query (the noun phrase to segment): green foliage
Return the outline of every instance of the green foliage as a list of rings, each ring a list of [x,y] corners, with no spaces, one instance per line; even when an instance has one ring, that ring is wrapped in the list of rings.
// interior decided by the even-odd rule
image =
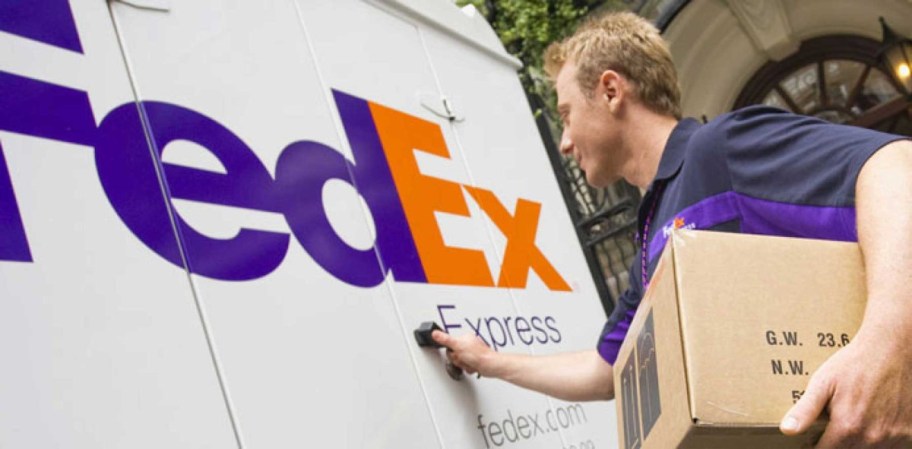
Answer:
[[[575,5],[573,0],[458,0],[456,5],[463,6],[470,3],[490,22],[508,51],[519,58],[529,67],[541,67],[543,51],[550,42],[561,38],[571,32],[578,20],[590,10],[591,6],[585,3],[579,6]]]
[[[460,7],[471,4],[488,20],[509,52],[519,58],[528,67],[541,68],[543,50],[552,42],[560,39],[571,33],[580,19],[593,10],[605,8],[616,9],[625,8],[625,2],[621,0],[456,0],[456,4]]]
[[[579,20],[594,10],[603,8],[618,9],[626,8],[624,0],[456,0],[456,4],[460,7],[471,4],[483,15],[492,26],[507,50],[523,62],[524,68],[519,74],[522,82],[527,92],[541,99],[548,107],[533,111],[537,115],[544,113],[552,115],[554,103],[554,93],[544,78],[542,68],[544,51],[550,43],[562,39],[573,31]]]

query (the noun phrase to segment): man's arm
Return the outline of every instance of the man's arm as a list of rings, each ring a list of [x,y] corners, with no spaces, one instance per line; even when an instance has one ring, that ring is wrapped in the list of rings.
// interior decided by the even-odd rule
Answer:
[[[549,395],[567,401],[586,401],[613,398],[613,369],[594,349],[580,352],[538,356],[519,354],[499,353],[488,347],[481,339],[474,335],[464,335],[456,337],[436,330],[432,335],[433,339],[448,348],[448,356],[452,362],[470,374],[477,372],[485,377],[498,378],[519,386]]]
[[[872,156],[861,170],[856,185],[856,206],[859,242],[865,262],[868,299],[864,319],[853,341],[824,363],[811,379],[804,397],[788,412],[781,425],[782,431],[787,434],[803,433],[825,409],[829,412],[830,421],[816,449],[901,447],[901,443],[912,441],[912,141],[898,141],[887,145]]]

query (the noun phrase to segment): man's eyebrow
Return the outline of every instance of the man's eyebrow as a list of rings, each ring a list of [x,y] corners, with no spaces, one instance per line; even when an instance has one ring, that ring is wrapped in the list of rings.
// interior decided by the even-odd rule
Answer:
[[[569,105],[567,104],[559,104],[557,107],[558,112],[560,113],[564,113],[568,112],[569,108]]]

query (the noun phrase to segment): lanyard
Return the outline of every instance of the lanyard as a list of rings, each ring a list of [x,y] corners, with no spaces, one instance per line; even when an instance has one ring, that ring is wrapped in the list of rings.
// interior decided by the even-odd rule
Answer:
[[[645,219],[643,231],[641,234],[641,277],[644,294],[649,284],[649,280],[647,277],[647,270],[649,233],[649,229],[660,198],[663,192],[665,186],[665,182],[657,182],[653,192],[653,196],[649,211]]]

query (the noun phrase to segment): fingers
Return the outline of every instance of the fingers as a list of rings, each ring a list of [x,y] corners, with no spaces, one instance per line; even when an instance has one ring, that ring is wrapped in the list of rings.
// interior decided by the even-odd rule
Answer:
[[[838,429],[830,422],[823,434],[815,446],[815,449],[851,449],[859,447],[862,441],[859,435],[845,432]],[[878,444],[878,448],[883,447]],[[862,446],[866,448],[871,446]]]
[[[455,350],[457,339],[447,333],[440,331],[433,331],[431,335],[432,339],[439,344],[445,347],[446,349],[445,353],[448,360],[459,368],[465,369],[465,367],[461,361],[458,354]]]
[[[480,372],[478,372],[478,368],[471,364],[467,363],[460,358],[459,353],[453,351],[448,349],[446,352],[448,363],[462,370],[467,374],[471,375],[476,374],[478,378],[482,377]]]
[[[452,337],[448,334],[442,331],[434,330],[431,335],[432,339],[439,344],[449,348],[452,343]]]
[[[434,341],[452,350],[458,351],[472,346],[479,342],[487,346],[487,343],[482,339],[476,335],[468,334],[456,336],[440,331],[436,330],[432,332],[431,336]]]
[[[472,375],[470,374],[475,374],[477,371],[474,367],[470,366],[464,366],[458,363],[453,362],[455,363],[453,364],[460,368],[466,373]]]
[[[795,435],[803,433],[809,428],[821,414],[825,408],[831,397],[833,392],[830,383],[826,381],[816,381],[812,379],[806,391],[799,401],[788,411],[780,424],[780,429],[783,434],[788,435]]]

